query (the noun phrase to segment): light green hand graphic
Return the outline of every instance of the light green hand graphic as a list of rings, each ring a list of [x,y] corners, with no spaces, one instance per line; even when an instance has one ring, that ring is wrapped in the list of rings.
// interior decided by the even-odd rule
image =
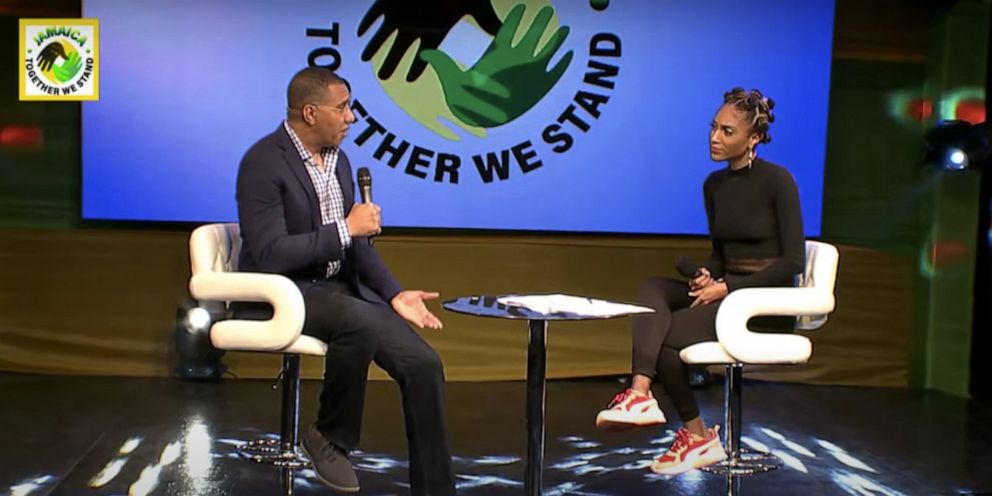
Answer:
[[[53,67],[53,75],[59,83],[65,83],[71,80],[79,71],[82,65],[82,60],[77,52],[73,52],[68,57],[66,61],[60,66]]]
[[[520,3],[510,11],[489,47],[472,68],[462,71],[446,53],[438,50],[426,50],[419,56],[433,67],[441,83],[447,105],[458,119],[467,124],[487,128],[496,127],[510,122],[531,108],[556,84],[570,63],[573,53],[568,51],[550,71],[545,68],[568,35],[569,27],[560,27],[538,53],[538,43],[553,14],[551,6],[542,8],[517,46],[511,45],[526,7]]]

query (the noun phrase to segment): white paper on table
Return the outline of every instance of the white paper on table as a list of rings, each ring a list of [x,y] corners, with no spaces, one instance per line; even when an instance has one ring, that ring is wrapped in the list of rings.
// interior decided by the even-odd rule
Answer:
[[[562,312],[591,317],[611,317],[621,315],[648,313],[654,313],[653,309],[647,307],[565,294],[545,294],[541,295],[519,295],[500,297],[496,302],[507,306],[522,307],[543,314],[549,314]]]

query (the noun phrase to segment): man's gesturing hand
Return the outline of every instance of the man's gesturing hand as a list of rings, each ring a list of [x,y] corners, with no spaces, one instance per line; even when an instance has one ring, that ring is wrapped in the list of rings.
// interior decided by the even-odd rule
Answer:
[[[441,321],[426,308],[424,301],[437,298],[440,294],[436,292],[426,292],[418,290],[406,290],[399,293],[390,301],[391,305],[397,314],[412,324],[421,328],[440,329],[443,327]]]

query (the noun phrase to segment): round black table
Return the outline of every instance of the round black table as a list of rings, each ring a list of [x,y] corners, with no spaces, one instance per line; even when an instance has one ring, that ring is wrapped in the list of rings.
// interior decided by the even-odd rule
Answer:
[[[542,494],[542,486],[544,443],[545,382],[546,378],[546,342],[548,321],[572,321],[616,318],[633,314],[637,312],[617,313],[607,316],[584,315],[565,312],[540,313],[526,308],[501,304],[497,300],[505,296],[483,295],[485,296],[467,296],[443,302],[443,308],[453,312],[483,317],[524,320],[528,321],[529,334],[527,364],[526,428],[527,432],[527,443],[525,463],[525,495],[534,496]]]

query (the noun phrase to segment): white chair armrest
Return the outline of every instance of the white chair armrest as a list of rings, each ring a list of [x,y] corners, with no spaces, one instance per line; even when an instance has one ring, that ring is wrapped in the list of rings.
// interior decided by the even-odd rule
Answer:
[[[716,318],[717,337],[722,347],[731,355],[742,363],[802,363],[808,360],[812,352],[812,342],[804,336],[782,333],[757,333],[746,328],[749,318],[762,315],[790,315],[795,316],[828,314],[834,309],[835,299],[831,292],[814,288],[745,288],[731,292],[721,305]]]
[[[300,337],[305,317],[305,308],[302,295],[296,285],[284,276],[275,274],[205,272],[192,276],[189,285],[190,293],[195,299],[231,302],[265,302],[273,305],[272,319],[260,321],[231,319],[215,323],[210,330],[211,341],[217,348],[256,351],[277,351],[288,347]]]

